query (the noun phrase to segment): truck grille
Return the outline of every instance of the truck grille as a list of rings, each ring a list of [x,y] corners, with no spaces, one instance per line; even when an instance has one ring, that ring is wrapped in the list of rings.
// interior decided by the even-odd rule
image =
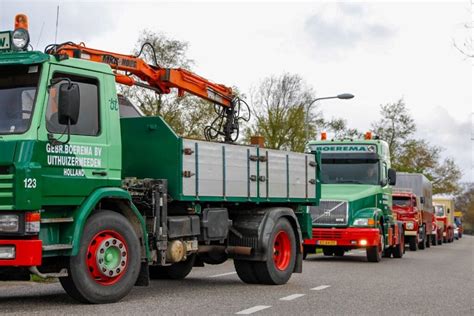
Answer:
[[[340,231],[336,229],[323,229],[325,230],[320,229],[318,230],[313,230],[313,238],[318,239],[341,239],[342,237],[342,231]]]
[[[342,226],[347,225],[348,215],[348,204],[346,201],[342,201],[322,200],[319,206],[314,206],[310,207],[312,217],[312,221],[313,225],[321,225]]]
[[[9,172],[11,168],[0,166],[0,210],[9,210],[13,209],[13,178],[13,174]]]

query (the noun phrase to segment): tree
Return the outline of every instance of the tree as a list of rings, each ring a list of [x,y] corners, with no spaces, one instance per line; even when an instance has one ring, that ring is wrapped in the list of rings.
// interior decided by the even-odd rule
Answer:
[[[437,146],[430,145],[428,141],[421,139],[415,139],[412,137],[416,127],[414,121],[409,112],[402,98],[395,103],[391,103],[381,106],[381,111],[382,119],[376,122],[372,123],[372,128],[375,134],[384,140],[388,142],[391,158],[392,167],[401,172],[420,173],[424,174],[433,184],[433,193],[455,194],[459,192],[459,181],[461,177],[461,171],[452,158],[441,159],[442,148]]]
[[[381,105],[380,113],[382,117],[379,121],[372,123],[372,128],[373,132],[388,143],[392,162],[396,161],[396,157],[398,157],[401,144],[408,140],[415,131],[416,130],[414,121],[410,115],[403,99],[401,99],[394,103],[390,103],[385,105]]]
[[[474,183],[466,183],[463,188],[463,192],[456,197],[455,202],[455,208],[463,213],[463,224],[465,232],[473,234],[474,232]]]
[[[168,95],[157,94],[153,91],[134,86],[132,87],[125,87],[121,86],[118,90],[134,103],[138,105],[145,115],[156,116],[161,116],[173,129],[177,133],[183,136],[197,138],[203,138],[204,127],[210,124],[215,116],[214,104],[199,98],[187,94],[179,98],[176,91],[174,91]],[[134,54],[139,55],[143,58],[150,64],[168,68],[181,68],[189,70],[194,63],[187,55],[188,47],[188,43],[170,38],[161,33],[156,33],[148,30],[144,30],[135,47]],[[148,42],[151,46],[146,45],[143,45]]]
[[[327,131],[333,133],[334,135],[334,139],[341,140],[349,138],[351,139],[355,139],[363,137],[363,134],[358,130],[353,128],[349,128],[347,125],[347,121],[341,118],[332,118],[331,120],[327,121],[325,121],[325,127]]]
[[[258,86],[253,88],[251,95],[251,104],[253,120],[245,130],[245,140],[248,141],[252,135],[259,135],[264,137],[266,147],[270,148],[297,151],[303,152],[307,139],[314,139],[316,132],[317,126],[323,126],[323,122],[320,114],[316,111],[311,111],[307,112],[307,108],[311,101],[315,99],[314,91],[306,85],[300,75],[285,73],[279,76],[271,76],[262,80]]]

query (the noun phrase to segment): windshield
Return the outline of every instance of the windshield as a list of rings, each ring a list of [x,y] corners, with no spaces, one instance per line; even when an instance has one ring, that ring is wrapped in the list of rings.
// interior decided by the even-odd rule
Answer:
[[[321,176],[322,174],[322,183],[327,184],[353,183],[356,184],[365,184],[378,185],[380,181],[379,178],[379,164],[378,160],[366,159],[322,159]]]
[[[0,66],[0,134],[13,134],[24,133],[29,127],[32,114],[33,106],[36,95],[37,87],[39,81],[40,69],[39,65],[17,65],[13,66]]]
[[[444,207],[440,205],[435,205],[435,215],[438,216],[444,216]]]
[[[401,207],[410,207],[411,205],[411,201],[410,197],[397,196],[393,196],[393,205],[394,205]]]

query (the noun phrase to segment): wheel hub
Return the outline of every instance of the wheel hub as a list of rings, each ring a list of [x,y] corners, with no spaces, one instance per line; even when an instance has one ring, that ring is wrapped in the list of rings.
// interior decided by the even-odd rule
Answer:
[[[89,245],[86,260],[89,271],[93,279],[98,283],[104,285],[111,285],[118,281],[122,276],[127,267],[128,259],[128,250],[123,237],[119,233],[112,231],[104,231],[95,235],[92,239]]]
[[[283,271],[287,269],[290,263],[291,257],[291,242],[287,232],[281,231],[277,233],[274,241],[273,252],[273,258],[275,265],[277,269]]]

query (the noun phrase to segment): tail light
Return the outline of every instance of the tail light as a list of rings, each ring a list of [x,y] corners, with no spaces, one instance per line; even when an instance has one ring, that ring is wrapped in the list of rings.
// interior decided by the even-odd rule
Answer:
[[[25,215],[25,232],[28,233],[39,233],[40,229],[40,217],[41,217],[39,212],[27,212]]]

